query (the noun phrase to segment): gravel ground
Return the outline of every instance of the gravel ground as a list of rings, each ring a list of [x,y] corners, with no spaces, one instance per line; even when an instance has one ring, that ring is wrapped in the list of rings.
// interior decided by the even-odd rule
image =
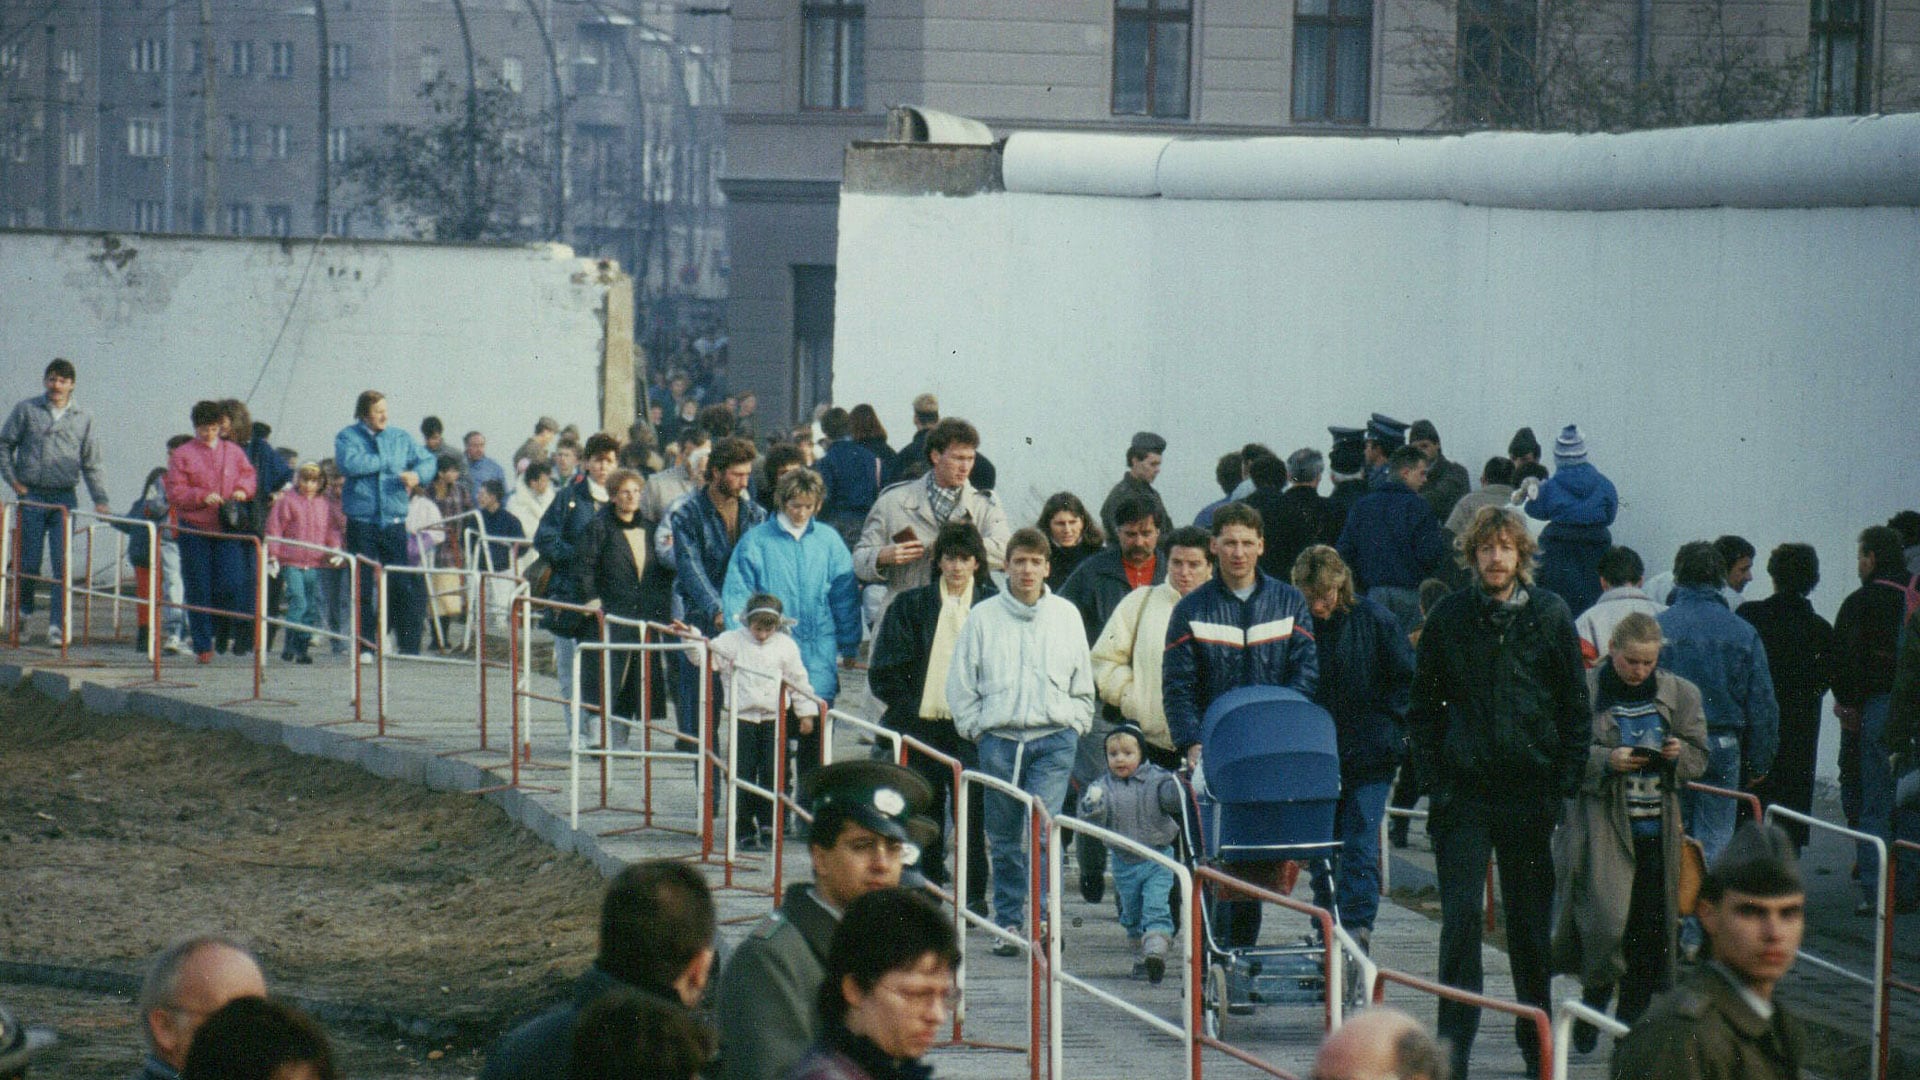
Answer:
[[[514,1019],[543,1004],[591,960],[602,881],[586,860],[557,854],[484,801],[375,778],[351,766],[137,717],[99,717],[24,689],[0,697],[0,998],[28,1022],[55,1027],[63,1042],[36,1065],[36,1073],[86,1080],[125,1077],[142,1050],[127,1000],[146,958],[182,934],[218,929],[255,945],[274,991],[316,1004],[356,1077],[469,1075],[477,1070],[477,1051]]]

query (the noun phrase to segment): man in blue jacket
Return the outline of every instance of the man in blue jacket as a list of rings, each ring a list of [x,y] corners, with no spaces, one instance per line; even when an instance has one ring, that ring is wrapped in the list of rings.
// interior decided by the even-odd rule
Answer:
[[[1303,595],[1295,587],[1261,572],[1257,563],[1264,550],[1260,515],[1243,503],[1231,503],[1214,512],[1211,548],[1219,567],[1219,575],[1181,598],[1170,617],[1162,673],[1163,697],[1170,736],[1191,767],[1199,763],[1201,721],[1212,702],[1227,691],[1246,686],[1284,686],[1311,698],[1317,688],[1318,664],[1312,618]],[[1256,944],[1262,919],[1259,901],[1221,901],[1215,909],[1229,946]]]
[[[1656,616],[1665,637],[1659,666],[1698,685],[1708,726],[1709,763],[1701,783],[1736,790],[1758,783],[1771,770],[1778,743],[1778,706],[1763,645],[1756,628],[1730,611],[1721,592],[1726,566],[1712,542],[1698,541],[1683,545],[1674,560],[1675,585],[1668,609]],[[1733,836],[1738,803],[1721,796],[1696,796],[1690,791],[1682,794],[1688,834],[1698,839],[1710,864]]]
[[[722,593],[733,550],[743,533],[766,520],[766,512],[755,500],[743,497],[749,486],[757,452],[750,441],[730,437],[716,440],[708,457],[705,488],[691,494],[670,514],[676,575],[673,587],[684,608],[683,621],[710,637],[726,629]],[[676,719],[681,734],[692,735],[698,730],[699,674],[694,663],[682,663]],[[718,684],[709,676],[709,693],[718,717]],[[683,660],[692,654],[679,653]]]
[[[1405,633],[1420,621],[1419,584],[1440,570],[1449,548],[1449,538],[1429,504],[1418,495],[1427,477],[1428,463],[1421,450],[1405,446],[1395,449],[1387,459],[1388,475],[1373,480],[1370,492],[1353,503],[1336,547],[1354,574],[1357,589],[1392,612]]]
[[[348,551],[383,565],[407,566],[406,517],[410,492],[431,482],[436,472],[436,458],[402,430],[390,428],[385,394],[369,389],[357,397],[354,423],[342,429],[335,439],[334,462],[344,478],[342,508],[347,521],[345,541]],[[389,580],[390,620],[401,654],[419,654],[424,606],[423,584],[419,574],[396,574]],[[377,578],[363,568],[360,578],[361,662],[370,662],[377,643]]]

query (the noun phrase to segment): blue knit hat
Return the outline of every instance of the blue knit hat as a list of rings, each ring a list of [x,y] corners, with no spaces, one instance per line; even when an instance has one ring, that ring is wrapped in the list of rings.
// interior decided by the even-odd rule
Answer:
[[[1587,458],[1587,448],[1583,437],[1576,424],[1569,424],[1563,428],[1556,440],[1554,450],[1556,461],[1562,464],[1572,464],[1585,462]]]

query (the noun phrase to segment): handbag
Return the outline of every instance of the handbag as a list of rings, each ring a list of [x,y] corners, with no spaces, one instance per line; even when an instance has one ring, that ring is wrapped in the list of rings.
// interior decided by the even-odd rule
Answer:
[[[1677,907],[1679,916],[1692,916],[1695,912],[1705,872],[1704,850],[1700,842],[1691,837],[1682,837],[1677,878]]]
[[[231,499],[221,503],[218,509],[219,524],[222,530],[229,533],[242,534],[251,532],[252,516],[249,502]]]
[[[537,558],[525,569],[524,576],[530,595],[536,598],[547,598],[554,575],[554,568],[552,562],[543,556]]]

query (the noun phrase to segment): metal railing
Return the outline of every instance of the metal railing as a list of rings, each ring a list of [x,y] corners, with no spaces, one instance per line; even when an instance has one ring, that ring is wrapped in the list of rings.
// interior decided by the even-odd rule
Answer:
[[[613,697],[617,693],[611,674],[612,657],[622,654],[637,655],[643,665],[651,654],[686,651],[695,653],[701,666],[709,664],[705,643],[581,641],[572,656],[573,673],[569,746],[570,826],[579,828],[581,759],[594,759],[601,763],[602,806],[606,797],[606,763],[617,760],[652,761],[685,761],[694,767],[694,785],[700,831],[706,846],[711,845],[712,803],[708,798],[710,763],[705,747],[709,741],[711,706],[708,681],[702,681],[698,735],[701,746],[689,751],[651,749],[643,737],[639,749],[631,748],[631,734],[646,731],[645,719],[622,718],[615,713]],[[580,674],[583,653],[599,655],[601,683],[600,738],[597,746],[583,746],[579,719],[584,705]],[[627,748],[611,744],[615,725],[624,725],[629,735]]]
[[[1889,1015],[1888,982],[1891,957],[1891,920],[1893,905],[1893,882],[1888,859],[1888,844],[1883,838],[1832,823],[1776,804],[1766,807],[1764,820],[1771,825],[1783,819],[1865,843],[1877,850],[1877,877],[1873,894],[1875,934],[1872,975],[1864,975],[1802,948],[1797,954],[1799,959],[1819,969],[1853,982],[1869,986],[1872,992],[1871,1052],[1867,1080],[1876,1080],[1885,1075],[1890,1048],[1888,1021]]]
[[[1559,1058],[1553,1051],[1554,1039],[1551,1020],[1546,1010],[1536,1006],[1507,1001],[1453,987],[1398,971],[1382,967],[1377,969],[1372,995],[1374,1004],[1384,1004],[1387,985],[1392,983],[1439,998],[1478,1008],[1489,1009],[1529,1021],[1534,1025],[1539,1049],[1537,1080],[1552,1080]]]
[[[1556,1003],[1553,1015],[1552,1065],[1551,1080],[1567,1080],[1571,1059],[1573,1026],[1577,1022],[1584,1022],[1592,1025],[1603,1033],[1616,1040],[1625,1037],[1629,1031],[1629,1027],[1609,1015],[1588,1005],[1576,997],[1568,997]]]

